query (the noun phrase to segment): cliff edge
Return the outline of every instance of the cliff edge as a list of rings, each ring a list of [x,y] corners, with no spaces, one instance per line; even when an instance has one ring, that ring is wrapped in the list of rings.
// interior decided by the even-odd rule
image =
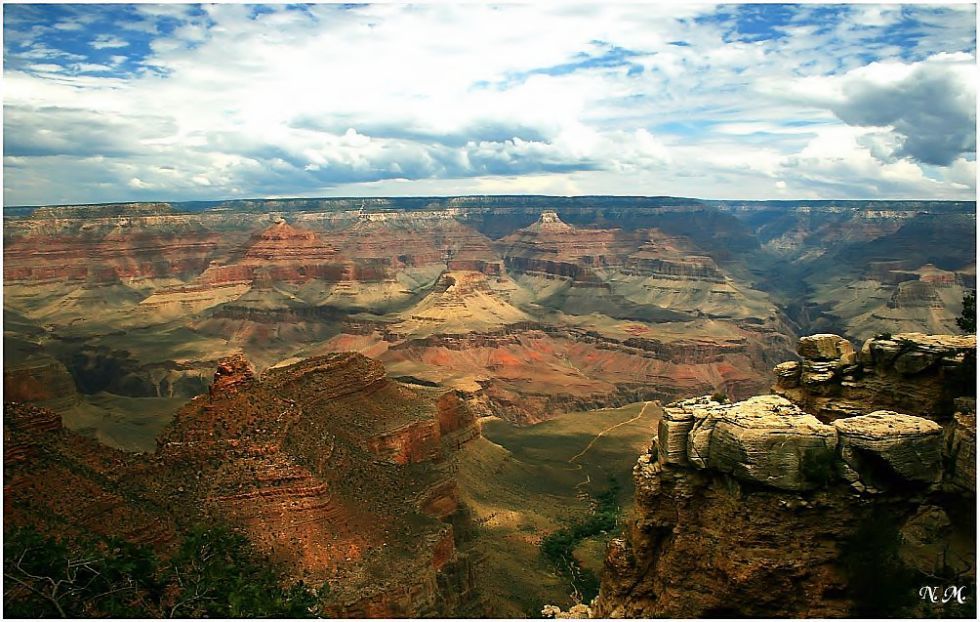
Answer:
[[[614,539],[608,548],[601,590],[589,613],[597,617],[723,617],[972,616],[975,612],[975,337],[911,334],[870,338],[859,351],[837,335],[806,336],[798,343],[801,360],[777,365],[774,395],[758,396],[733,404],[702,397],[670,403],[649,450],[635,466],[636,506],[623,538]]]

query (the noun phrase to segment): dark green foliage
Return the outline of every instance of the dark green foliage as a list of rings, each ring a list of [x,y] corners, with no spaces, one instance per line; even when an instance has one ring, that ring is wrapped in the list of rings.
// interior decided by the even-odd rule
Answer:
[[[580,567],[573,555],[574,547],[584,539],[613,531],[618,525],[620,484],[614,478],[610,478],[610,487],[595,497],[596,505],[591,515],[585,519],[551,533],[542,540],[541,547],[542,554],[553,564],[558,571],[568,576],[580,601],[588,603],[598,594],[599,581],[595,574],[589,570]]]
[[[15,529],[4,533],[4,608],[7,616],[36,618],[57,617],[144,617],[153,612],[145,608],[144,593],[156,589],[155,569],[157,561],[152,553],[123,542],[110,540],[73,543],[49,539],[30,529]]]
[[[858,617],[880,618],[885,617],[904,617],[907,608],[915,603],[922,578],[903,563],[898,554],[900,537],[896,520],[884,509],[875,509],[864,521],[856,532],[843,544],[840,559],[848,580],[848,587],[855,604],[852,614]]]
[[[976,305],[976,289],[963,295],[963,306],[961,315],[955,320],[960,329],[969,334],[976,334],[976,322],[977,318]]]
[[[710,397],[711,400],[723,404],[728,402],[728,398],[726,394],[720,391],[713,393]]]
[[[149,549],[112,539],[54,540],[29,529],[8,530],[4,539],[4,605],[7,615],[15,617],[310,617],[318,599],[314,591],[301,582],[284,587],[274,565],[256,553],[244,537],[222,527],[192,529],[171,559],[161,559]]]
[[[315,596],[301,582],[286,589],[281,587],[279,575],[268,562],[258,557],[244,536],[221,528],[215,529],[196,529],[187,536],[177,554],[164,569],[166,584],[180,586],[180,592],[167,614],[172,617],[310,617],[309,609],[317,602]]]

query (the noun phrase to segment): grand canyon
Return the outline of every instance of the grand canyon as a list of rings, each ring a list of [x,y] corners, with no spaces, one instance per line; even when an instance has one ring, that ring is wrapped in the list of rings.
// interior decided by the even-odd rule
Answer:
[[[920,535],[907,567],[928,577],[960,566],[923,563],[929,551],[954,550],[972,582],[970,499],[975,495],[974,337],[956,337],[964,294],[975,288],[975,205],[967,202],[747,202],[658,197],[467,196],[450,198],[305,199],[49,206],[6,210],[4,222],[5,530],[28,526],[57,537],[116,537],[169,556],[199,523],[227,524],[295,580],[322,586],[311,612],[342,617],[585,615],[619,616],[842,615],[869,610],[846,558],[847,541],[879,520]],[[549,542],[615,506],[613,523],[577,539],[562,555],[542,555]],[[775,462],[756,457],[768,434],[792,447]],[[765,556],[771,547],[793,548],[793,572]]]
[[[698,619],[976,618],[977,3],[870,3],[542,2],[71,3],[18,1],[3,4],[3,613],[7,618]]]

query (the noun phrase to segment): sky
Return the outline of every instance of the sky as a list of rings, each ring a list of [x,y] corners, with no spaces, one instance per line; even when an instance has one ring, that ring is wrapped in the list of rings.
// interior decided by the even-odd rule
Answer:
[[[976,17],[974,5],[854,5],[548,4],[523,5],[451,4],[180,5],[176,4],[98,5],[5,4],[3,27],[4,205],[162,200],[169,201],[257,197],[536,194],[668,195],[726,199],[976,199]]]

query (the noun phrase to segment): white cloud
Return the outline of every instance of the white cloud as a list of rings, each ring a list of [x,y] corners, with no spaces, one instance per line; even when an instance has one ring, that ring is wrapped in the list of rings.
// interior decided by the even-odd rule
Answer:
[[[894,153],[898,157],[908,156],[924,163],[946,166],[953,162],[960,154],[974,152],[976,148],[976,61],[971,55],[958,53],[937,55],[921,62],[908,64],[900,62],[873,63],[851,71],[835,80],[830,86],[832,95],[826,105],[843,121],[851,125],[890,128],[902,138]]]
[[[853,8],[855,19],[827,32],[805,22],[786,27],[787,37],[760,43],[730,39],[731,25],[720,19],[691,20],[715,12],[710,6],[606,6],[370,5],[344,9],[335,5],[312,5],[301,11],[272,6],[272,13],[254,15],[247,5],[216,4],[195,9],[186,5],[136,5],[140,19],[121,22],[113,33],[92,33],[93,50],[126,48],[126,56],[100,56],[97,63],[39,43],[19,56],[33,59],[35,74],[8,64],[5,99],[6,158],[8,203],[50,202],[45,192],[76,201],[146,197],[172,199],[245,195],[359,193],[388,191],[449,193],[460,191],[503,192],[549,188],[593,192],[766,198],[776,190],[789,196],[967,196],[963,182],[970,148],[961,128],[975,99],[975,77],[965,70],[974,57],[955,50],[920,60],[859,61],[871,37],[906,14],[889,7]],[[127,33],[149,33],[151,54],[143,58],[128,44]],[[84,74],[141,62],[144,70],[130,76]],[[949,163],[947,172],[924,172],[921,162]],[[929,31],[958,31],[946,16]],[[160,19],[179,21],[165,36]],[[928,98],[928,88],[945,88],[939,97]],[[883,105],[912,98],[916,105]]]

